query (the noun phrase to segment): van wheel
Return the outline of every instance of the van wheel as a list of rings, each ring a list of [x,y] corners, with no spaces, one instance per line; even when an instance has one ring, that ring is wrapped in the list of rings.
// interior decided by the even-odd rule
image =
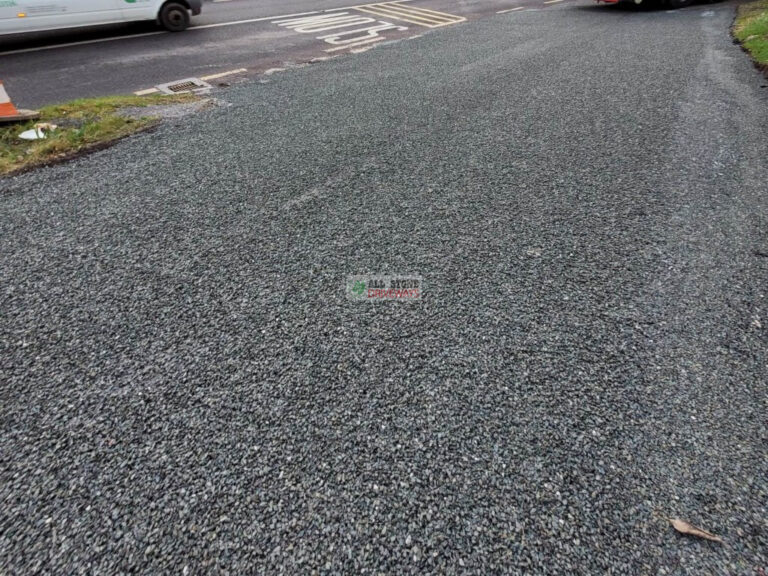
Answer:
[[[167,2],[162,8],[160,12],[159,19],[162,26],[167,30],[171,32],[179,32],[187,29],[190,23],[190,18],[188,8],[183,4],[176,2]]]
[[[677,9],[686,7],[693,4],[693,0],[668,0],[668,4],[669,8],[673,9]]]

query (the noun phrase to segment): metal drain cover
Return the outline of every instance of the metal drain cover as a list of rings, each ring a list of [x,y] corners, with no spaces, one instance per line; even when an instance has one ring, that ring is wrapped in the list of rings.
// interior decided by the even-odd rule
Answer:
[[[205,93],[212,90],[212,86],[206,82],[198,78],[189,78],[155,86],[161,93],[169,94],[192,93]]]

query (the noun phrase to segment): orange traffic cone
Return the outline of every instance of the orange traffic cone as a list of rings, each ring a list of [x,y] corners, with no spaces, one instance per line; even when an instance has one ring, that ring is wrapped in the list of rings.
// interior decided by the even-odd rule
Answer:
[[[0,123],[7,123],[24,121],[38,118],[41,115],[36,111],[18,109],[14,106],[5,90],[1,81],[0,82]]]

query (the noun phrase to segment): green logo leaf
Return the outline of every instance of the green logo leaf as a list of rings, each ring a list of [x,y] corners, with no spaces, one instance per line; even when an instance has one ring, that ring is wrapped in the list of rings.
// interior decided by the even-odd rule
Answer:
[[[352,293],[359,297],[360,296],[365,292],[365,283],[359,280],[354,283],[354,284],[352,288]]]

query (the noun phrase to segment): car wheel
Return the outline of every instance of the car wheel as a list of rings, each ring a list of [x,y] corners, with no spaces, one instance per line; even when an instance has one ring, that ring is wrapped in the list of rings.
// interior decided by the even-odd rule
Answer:
[[[167,30],[171,32],[179,32],[187,29],[190,23],[190,18],[188,8],[183,4],[176,2],[168,2],[161,9],[159,18],[162,26]]]

